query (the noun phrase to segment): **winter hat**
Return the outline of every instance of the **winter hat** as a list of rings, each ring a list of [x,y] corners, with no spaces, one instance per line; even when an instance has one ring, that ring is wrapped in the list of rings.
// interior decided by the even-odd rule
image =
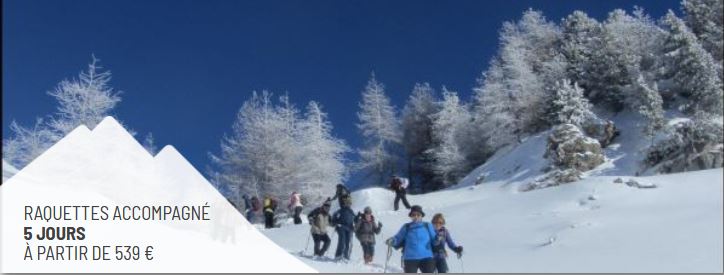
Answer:
[[[423,211],[421,206],[417,205],[413,205],[411,208],[410,213],[407,215],[410,216],[415,212],[420,213],[424,218],[425,214]]]
[[[370,214],[372,213],[372,209],[368,206],[364,208],[364,213],[366,214]]]

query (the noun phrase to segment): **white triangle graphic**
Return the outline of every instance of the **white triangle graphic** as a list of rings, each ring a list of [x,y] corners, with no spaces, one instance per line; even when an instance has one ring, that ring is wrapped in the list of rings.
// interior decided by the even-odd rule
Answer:
[[[84,126],[78,127],[0,186],[2,234],[1,272],[198,272],[316,272],[312,268],[303,263],[267,238],[248,222],[173,146],[165,146],[154,158],[112,117],[107,117],[91,131]],[[180,220],[113,220],[116,206],[147,208],[169,206],[207,207],[209,220],[194,221]],[[50,207],[58,209],[63,206],[90,206],[107,207],[107,219],[103,220],[103,214],[96,213],[99,220],[91,220],[93,211],[81,212],[79,219],[72,213],[70,220],[42,220],[26,219],[26,209],[29,205],[33,209]],[[85,240],[37,240],[37,235],[43,227],[85,227]],[[116,260],[116,246],[139,246],[138,260]],[[93,260],[93,246],[108,246],[110,260]],[[38,253],[43,247],[55,249],[59,246],[68,246],[63,252],[52,255]],[[80,246],[88,247],[86,259],[72,254],[74,248],[77,255]],[[24,240],[24,227],[32,227],[33,239]],[[145,250],[151,245],[153,260],[146,259]],[[27,248],[31,251],[32,260],[26,257]]]

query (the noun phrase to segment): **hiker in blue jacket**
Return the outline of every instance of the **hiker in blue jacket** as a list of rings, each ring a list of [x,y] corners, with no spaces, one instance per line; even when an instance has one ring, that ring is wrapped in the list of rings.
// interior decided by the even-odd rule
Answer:
[[[435,229],[431,223],[422,221],[424,214],[420,205],[415,205],[411,207],[409,215],[412,221],[403,225],[395,236],[387,240],[386,244],[390,246],[403,248],[404,273],[417,273],[418,269],[423,273],[431,273],[435,271],[435,262],[433,256],[433,243],[435,239]]]
[[[334,213],[332,217],[332,222],[335,226],[338,237],[338,245],[335,254],[335,259],[340,260],[343,258],[350,261],[352,235],[354,230],[355,213],[351,208],[351,198],[346,195],[341,204],[341,208]]]
[[[432,221],[433,226],[436,230],[436,236],[435,240],[433,244],[433,252],[436,265],[436,269],[437,273],[447,273],[449,270],[446,259],[447,257],[447,252],[445,248],[445,244],[457,254],[459,259],[462,255],[463,247],[456,244],[453,240],[449,232],[445,226],[445,219],[442,213],[438,213],[433,216]]]

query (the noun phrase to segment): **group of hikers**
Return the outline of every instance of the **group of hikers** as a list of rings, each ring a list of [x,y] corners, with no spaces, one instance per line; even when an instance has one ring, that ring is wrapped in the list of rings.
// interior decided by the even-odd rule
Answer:
[[[408,215],[412,221],[404,224],[394,236],[384,241],[388,248],[385,266],[385,271],[393,249],[402,249],[402,265],[405,273],[415,273],[419,270],[424,273],[444,273],[448,272],[446,245],[457,254],[458,258],[462,257],[463,247],[455,243],[445,225],[445,219],[442,213],[435,214],[430,222],[423,221],[424,213],[421,206],[417,205],[410,206],[406,196],[406,190],[410,182],[405,178],[393,176],[388,187],[395,192],[394,211],[398,210],[400,200],[409,211]],[[343,184],[337,184],[334,196],[326,199],[322,205],[312,210],[307,216],[310,227],[311,238],[314,243],[314,257],[318,258],[324,256],[329,248],[331,240],[327,232],[329,227],[334,227],[334,231],[338,237],[337,247],[335,253],[335,260],[349,261],[353,244],[352,239],[353,235],[357,238],[362,248],[364,263],[371,264],[374,258],[375,236],[381,233],[382,223],[375,220],[372,210],[369,206],[365,207],[362,212],[355,213],[351,208],[352,200],[349,190]],[[246,208],[245,215],[250,222],[261,208],[264,214],[266,228],[274,227],[274,216],[277,206],[276,200],[269,196],[265,196],[261,207],[257,197],[243,196]],[[293,192],[287,205],[289,212],[293,214],[294,224],[302,224],[301,216],[302,209],[301,196],[298,192]],[[330,213],[332,203],[336,198],[340,207],[334,213]]]
[[[271,228],[275,227],[275,215],[278,204],[277,200],[270,195],[264,196],[263,202],[260,202],[257,196],[250,197],[246,194],[242,196],[245,206],[244,215],[249,222],[253,222],[259,212],[262,212],[264,216],[264,220],[265,228]],[[293,219],[295,224],[302,224],[301,214],[303,207],[301,200],[301,195],[297,192],[293,192],[290,197],[290,201],[287,207],[290,213],[293,213]]]

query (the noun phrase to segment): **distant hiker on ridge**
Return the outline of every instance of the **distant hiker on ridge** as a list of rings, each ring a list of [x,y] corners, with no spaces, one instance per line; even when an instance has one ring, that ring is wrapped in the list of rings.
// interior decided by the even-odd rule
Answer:
[[[409,203],[406,197],[406,190],[409,185],[409,179],[396,176],[393,176],[390,184],[390,188],[395,192],[394,209],[396,212],[399,208],[399,201],[401,200],[406,208],[409,209],[411,208]]]
[[[350,191],[342,184],[337,184],[336,189],[335,195],[330,200],[338,199],[338,202],[340,209],[343,205],[343,198],[350,195]]]

